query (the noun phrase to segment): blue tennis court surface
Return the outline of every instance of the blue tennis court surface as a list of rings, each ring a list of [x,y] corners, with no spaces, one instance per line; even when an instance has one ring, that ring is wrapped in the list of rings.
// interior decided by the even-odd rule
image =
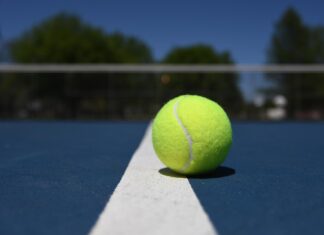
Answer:
[[[234,125],[234,143],[231,153],[224,165],[235,169],[235,174],[226,177],[202,179],[190,179],[191,185],[211,219],[215,224],[220,234],[324,234],[323,218],[324,214],[324,145],[323,137],[324,129],[324,123],[280,123],[276,124],[270,123],[246,123]]]
[[[148,123],[143,122],[0,122],[0,234],[63,234],[88,234],[121,178],[135,150],[141,141]],[[324,123],[250,123],[233,123],[234,141],[232,150],[222,169],[209,176],[190,178],[189,182],[206,213],[219,234],[323,234],[324,198],[324,144],[323,139]],[[170,204],[170,210],[174,209]]]
[[[0,233],[5,235],[16,234],[87,234],[97,219],[109,196],[113,191],[120,179],[133,153],[140,141],[147,124],[143,123],[120,123],[116,122],[104,123],[72,123],[64,122],[60,123],[12,122],[1,122],[0,127],[0,206]]]

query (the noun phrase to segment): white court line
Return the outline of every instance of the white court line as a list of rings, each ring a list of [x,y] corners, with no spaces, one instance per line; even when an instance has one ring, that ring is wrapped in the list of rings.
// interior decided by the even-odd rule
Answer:
[[[133,156],[121,180],[93,228],[90,233],[92,235],[128,235],[136,234],[141,235],[171,235],[175,234],[180,235],[216,235],[216,231],[196,196],[187,178],[179,178],[163,175],[158,171],[164,167],[155,154],[151,142],[151,127],[148,127],[145,135],[139,147]]]

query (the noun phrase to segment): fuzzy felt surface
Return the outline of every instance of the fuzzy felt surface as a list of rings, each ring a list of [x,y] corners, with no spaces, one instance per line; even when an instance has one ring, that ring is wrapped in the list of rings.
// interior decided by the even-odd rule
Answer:
[[[157,115],[153,123],[152,131],[154,149],[162,162],[171,169],[177,172],[187,174],[197,174],[207,172],[214,169],[224,161],[232,143],[232,131],[230,122],[224,110],[216,103],[204,97],[192,95],[184,95],[173,99],[163,106]]]

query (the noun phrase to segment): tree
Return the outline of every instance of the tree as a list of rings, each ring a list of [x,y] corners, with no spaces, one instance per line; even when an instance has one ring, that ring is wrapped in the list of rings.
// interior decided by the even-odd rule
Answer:
[[[290,63],[294,64],[303,63],[312,63],[312,57],[309,45],[310,33],[309,29],[303,22],[297,11],[292,8],[288,8],[280,19],[275,26],[275,30],[272,37],[271,42],[270,48],[268,54],[268,61],[271,63],[281,64]]]
[[[181,47],[175,48],[169,52],[164,60],[164,62],[175,64],[232,64],[234,63],[229,53],[227,52],[223,52],[219,53],[215,52],[213,48],[211,46],[202,44],[196,44],[198,45],[194,45],[187,47]]]
[[[292,8],[288,8],[279,20],[275,25],[275,29],[272,37],[268,53],[268,63],[285,64],[299,64],[322,63],[324,60],[324,30],[320,27],[314,28],[310,27],[304,23],[296,10]],[[313,109],[318,109],[322,106],[323,100],[323,96],[319,95],[324,93],[323,79],[323,75],[299,74],[279,74],[281,75],[271,76],[277,85],[276,92],[284,94],[288,100],[288,118],[294,118],[300,112],[306,112]]]
[[[237,115],[242,108],[243,100],[240,90],[237,83],[238,79],[237,74],[175,74],[169,75],[169,79],[164,81],[166,89],[172,90],[172,96],[179,94],[187,93],[200,94],[216,100],[220,103],[233,115]],[[190,46],[174,48],[167,54],[162,63],[179,64],[233,64],[234,62],[228,52],[216,52],[210,45],[199,44]]]
[[[15,62],[28,63],[139,63],[150,62],[153,60],[150,48],[142,41],[134,37],[129,37],[120,33],[108,34],[98,28],[92,26],[82,21],[79,17],[65,13],[61,13],[46,20],[25,33],[10,43],[10,50],[12,58]]]
[[[119,33],[109,34],[98,28],[94,27],[83,21],[78,17],[67,13],[61,13],[50,18],[35,26],[17,38],[11,41],[9,47],[11,56],[13,61],[19,63],[144,63],[153,61],[151,50],[143,41],[134,37],[130,37]],[[24,94],[24,98],[16,99],[24,102],[19,106],[27,106],[30,101],[34,99],[40,99],[47,104],[50,110],[55,109],[53,105],[58,103],[63,106],[69,117],[78,115],[76,113],[84,106],[89,107],[93,110],[102,110],[102,113],[107,113],[108,107],[107,95],[109,96],[116,87],[121,85],[126,89],[134,86],[135,80],[128,75],[98,74],[30,74],[22,76],[29,78],[20,80],[21,76],[16,76],[16,79],[11,79],[10,83],[12,87],[22,87],[25,92],[21,93],[17,91],[15,95],[20,96]],[[113,97],[110,101],[110,106],[123,107],[123,105],[113,104]],[[42,80],[38,78],[42,76]]]
[[[150,63],[154,61],[153,57],[152,56],[151,49],[143,42],[135,37],[129,37],[119,32],[115,32],[117,33],[110,34],[108,37],[108,42],[107,40],[108,45],[112,47],[116,53],[116,55],[121,63]]]
[[[117,62],[116,54],[106,41],[106,36],[104,32],[85,23],[75,16],[64,13],[62,13],[50,18],[26,32],[21,36],[11,42],[10,48],[12,57],[14,61],[24,63],[84,63],[107,62]]]

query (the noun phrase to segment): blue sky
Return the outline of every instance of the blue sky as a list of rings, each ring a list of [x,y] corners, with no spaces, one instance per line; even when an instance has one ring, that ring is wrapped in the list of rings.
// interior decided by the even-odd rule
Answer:
[[[266,59],[265,54],[273,28],[275,22],[288,6],[293,6],[299,11],[306,23],[315,25],[324,23],[324,1],[297,1],[278,0],[266,1],[257,0],[237,1],[229,0],[225,1],[209,0],[194,1],[190,0],[183,1],[169,0],[158,1],[140,0],[88,0],[28,0],[0,0],[0,22],[3,36],[6,40],[15,37],[32,26],[40,22],[45,18],[62,11],[67,11],[80,15],[84,20],[109,32],[118,31],[139,37],[150,45],[156,58],[162,58],[172,47],[201,43],[211,44],[217,51],[229,50],[237,63],[264,63]]]

